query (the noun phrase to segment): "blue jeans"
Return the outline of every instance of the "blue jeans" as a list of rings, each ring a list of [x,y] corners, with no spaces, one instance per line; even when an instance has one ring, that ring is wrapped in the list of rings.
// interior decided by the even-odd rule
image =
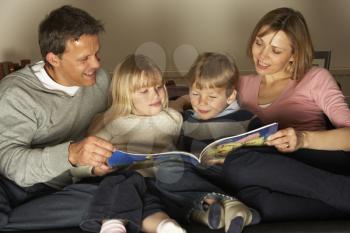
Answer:
[[[165,161],[160,165],[156,174],[157,179],[149,179],[148,182],[149,183],[148,187],[159,196],[167,208],[170,216],[180,221],[188,222],[191,213],[194,208],[201,208],[202,199],[209,193],[213,192],[220,193],[225,193],[221,188],[223,179],[222,174],[222,166],[214,166],[207,168],[193,165],[188,163],[168,162]]]
[[[60,228],[71,227],[78,227],[84,214],[87,210],[94,194],[97,189],[97,185],[92,183],[90,184],[74,184],[67,186],[62,190],[56,190],[43,184],[37,184],[28,188],[24,188],[20,187],[13,182],[1,176],[0,177],[0,231],[30,230],[34,230]]]
[[[268,148],[249,149],[241,149],[230,153],[226,159],[224,165],[224,173],[229,185],[234,192],[238,191],[237,198],[241,200],[248,205],[258,210],[265,221],[291,220],[304,219],[318,219],[341,218],[350,216],[350,178],[347,173],[349,172],[350,153],[341,151],[332,151],[300,150],[294,153],[286,154],[279,153],[275,150]],[[334,174],[335,171],[344,175]]]
[[[131,171],[125,173],[108,175],[102,180],[87,212],[80,226],[83,230],[93,232],[99,232],[101,227],[102,220],[113,219],[123,219],[128,220],[128,224],[126,226],[128,233],[136,233],[140,232],[142,220],[151,214],[162,211],[166,212],[158,197],[150,193],[147,188],[144,177],[136,172]]]

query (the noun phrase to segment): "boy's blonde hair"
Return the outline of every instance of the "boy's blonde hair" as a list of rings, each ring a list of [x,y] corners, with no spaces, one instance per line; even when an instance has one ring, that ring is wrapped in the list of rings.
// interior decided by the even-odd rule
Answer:
[[[199,55],[187,74],[190,86],[191,88],[195,84],[197,89],[210,88],[226,88],[226,95],[228,96],[232,94],[236,87],[238,80],[239,76],[239,72],[234,60],[234,59],[227,55],[218,53],[207,52]]]
[[[290,8],[282,7],[273,10],[264,15],[257,24],[250,37],[247,48],[247,53],[249,58],[253,59],[252,48],[257,36],[261,37],[271,32],[277,33],[279,31],[283,31],[287,36],[290,40],[292,44],[292,52],[294,57],[294,61],[290,63],[287,69],[292,74],[292,78],[296,80],[301,80],[309,69],[312,67],[312,63],[314,50],[311,38],[306,21],[303,16],[299,11],[294,10]],[[265,26],[267,26],[265,30],[259,33],[259,31]]]
[[[162,77],[162,73],[157,65],[149,58],[143,55],[129,55],[120,63],[116,67],[113,74],[109,92],[109,97],[108,102],[110,107],[101,115],[96,118],[89,131],[90,135],[98,132],[101,128],[119,117],[131,114],[134,107],[132,100],[132,94],[139,89],[160,85],[163,86],[165,93],[165,99],[163,103],[163,109],[168,108],[168,97],[163,78]]]

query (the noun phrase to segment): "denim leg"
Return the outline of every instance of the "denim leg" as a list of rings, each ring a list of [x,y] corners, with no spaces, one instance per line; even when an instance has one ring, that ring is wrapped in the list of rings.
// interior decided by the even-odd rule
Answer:
[[[19,205],[10,212],[8,217],[9,223],[1,231],[26,230],[35,230],[70,227],[78,227],[84,214],[87,210],[90,202],[97,188],[97,185],[91,184],[72,184],[59,191],[31,199]]]
[[[154,182],[149,187],[160,196],[160,197],[167,208],[169,213],[172,217],[181,221],[187,221],[192,209],[198,205],[207,193],[212,192],[222,193],[223,190],[211,182],[210,182],[208,177],[210,177],[220,173],[220,170],[212,169],[207,170],[204,168],[198,168],[189,163],[167,162],[163,162],[158,168]]]
[[[123,219],[128,221],[127,228],[128,232],[139,232],[143,217],[143,197],[146,190],[146,186],[144,181],[144,177],[136,172],[129,172],[127,173],[107,176],[101,181],[88,209],[87,213],[84,217],[80,225],[81,228],[86,231],[99,232],[101,226],[102,220],[113,219]]]
[[[320,201],[286,194],[272,191],[268,189],[257,186],[253,186],[241,190],[237,195],[237,198],[249,206],[253,207],[258,210],[261,216],[264,221],[275,221],[298,220],[316,219],[320,220],[348,218],[350,216]]]
[[[0,230],[5,231],[11,230],[12,226],[16,228],[17,224],[13,226],[12,222],[16,219],[15,214],[20,205],[33,199],[37,198],[41,196],[48,195],[58,190],[56,190],[47,186],[43,184],[37,184],[27,188],[23,188],[19,186],[13,182],[2,176],[0,176]],[[7,223],[11,221],[11,224]]]
[[[259,186],[283,194],[295,196],[310,199],[318,200],[343,212],[350,213],[350,178],[346,176],[338,175],[327,172],[279,154],[269,154],[247,149],[241,149],[230,154],[227,158],[224,165],[224,171],[225,175],[228,179],[228,183],[236,190],[241,190],[250,186]]]
[[[265,147],[249,148],[249,150],[255,151],[266,154],[276,154],[281,156],[286,157],[292,158],[305,164],[333,173],[343,175],[350,176],[350,170],[348,166],[350,163],[350,152],[344,151],[328,151],[320,150],[304,149],[300,149],[294,152],[290,153],[281,153],[277,151],[274,147],[270,147],[264,146]]]

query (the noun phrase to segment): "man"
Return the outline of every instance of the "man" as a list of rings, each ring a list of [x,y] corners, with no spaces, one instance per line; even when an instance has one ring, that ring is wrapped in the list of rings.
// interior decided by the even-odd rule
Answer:
[[[74,181],[97,174],[102,175],[110,171],[104,163],[114,149],[110,143],[96,137],[83,138],[86,130],[93,117],[106,108],[106,95],[109,84],[109,76],[100,67],[99,54],[99,35],[104,29],[101,23],[82,10],[69,6],[64,6],[51,12],[41,23],[39,29],[39,44],[44,61],[26,67],[9,75],[0,82],[0,225],[0,231],[15,230],[28,230],[78,226],[84,213],[87,209],[91,199],[96,189],[96,184],[73,183]]]

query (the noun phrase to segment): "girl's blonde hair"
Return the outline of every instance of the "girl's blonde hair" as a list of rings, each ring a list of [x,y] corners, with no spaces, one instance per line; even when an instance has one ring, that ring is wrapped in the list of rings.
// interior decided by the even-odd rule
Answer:
[[[187,74],[190,86],[191,88],[195,84],[197,88],[201,89],[204,88],[226,88],[226,95],[228,96],[232,94],[236,87],[238,80],[239,76],[239,72],[237,67],[233,58],[228,55],[217,53],[207,52],[199,55]]]
[[[132,94],[139,89],[160,85],[163,86],[165,93],[165,97],[162,108],[165,109],[168,107],[168,97],[161,71],[157,65],[148,57],[143,55],[128,55],[122,62],[118,64],[113,73],[109,94],[108,104],[110,107],[101,115],[96,118],[90,128],[89,133],[90,135],[98,132],[103,127],[117,118],[131,114],[134,107],[132,100]]]
[[[282,7],[284,8],[278,8],[271,11],[264,15],[257,24],[250,37],[247,48],[247,53],[249,58],[253,60],[252,49],[254,42],[255,44],[256,37],[261,37],[271,32],[283,31],[287,36],[290,40],[292,44],[292,51],[294,58],[294,60],[287,68],[290,73],[292,73],[292,78],[296,80],[301,80],[307,72],[312,66],[313,55],[314,51],[311,38],[306,21],[301,13],[290,8]],[[259,32],[264,26],[267,26],[266,30]]]

